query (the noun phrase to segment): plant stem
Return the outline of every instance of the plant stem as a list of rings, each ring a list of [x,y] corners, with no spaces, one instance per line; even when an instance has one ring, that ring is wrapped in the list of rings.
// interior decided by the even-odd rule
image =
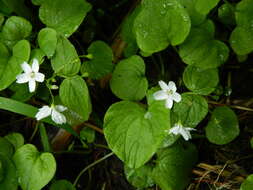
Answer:
[[[98,160],[97,160],[83,169],[78,175],[75,180],[73,184],[75,187],[77,184],[77,183],[82,175],[89,169],[99,163],[105,160],[114,154],[113,152],[112,152],[108,154]]]

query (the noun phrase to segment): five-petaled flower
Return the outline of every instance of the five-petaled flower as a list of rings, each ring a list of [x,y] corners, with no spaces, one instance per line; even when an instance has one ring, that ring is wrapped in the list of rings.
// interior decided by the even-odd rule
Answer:
[[[21,66],[24,72],[25,73],[20,74],[16,76],[17,81],[15,82],[20,83],[26,83],[28,82],[30,92],[34,92],[36,87],[36,81],[39,82],[43,82],[45,77],[44,74],[40,73],[39,70],[39,64],[37,59],[33,59],[32,66],[30,66],[27,62],[23,62]]]
[[[153,94],[155,100],[165,100],[165,104],[166,108],[167,108],[171,109],[173,105],[173,101],[180,102],[181,100],[181,95],[175,91],[177,90],[175,83],[172,81],[169,82],[168,85],[163,81],[159,81],[159,85],[162,90],[158,91]]]
[[[190,131],[192,131],[196,129],[192,128],[183,127],[181,123],[179,122],[180,123],[176,123],[170,130],[166,130],[166,132],[168,132],[170,134],[178,135],[178,134],[182,135],[185,140],[187,141],[192,138],[191,137]]]
[[[52,104],[50,108],[49,106],[44,106],[41,108],[39,110],[35,116],[37,120],[40,120],[47,117],[51,115],[52,120],[56,123],[58,124],[62,124],[66,123],[66,118],[61,112],[65,111],[67,108],[61,105],[56,105]]]

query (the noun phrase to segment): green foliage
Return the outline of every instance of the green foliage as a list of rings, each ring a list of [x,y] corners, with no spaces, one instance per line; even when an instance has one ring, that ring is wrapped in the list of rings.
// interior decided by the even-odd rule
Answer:
[[[190,32],[191,23],[190,18],[187,12],[181,4],[176,0],[144,0],[142,3],[142,8],[140,12],[136,18],[134,24],[134,29],[136,36],[137,43],[139,47],[143,52],[151,54],[162,50],[166,48],[170,44],[174,46],[182,43]]]
[[[206,128],[206,135],[209,141],[216,144],[221,145],[226,144],[230,142],[236,138],[239,134],[240,130],[239,129],[238,121],[237,117],[233,111],[229,108],[224,106],[225,107],[218,107],[214,110]]]
[[[63,190],[75,190],[75,188],[69,181],[65,180],[58,180],[56,181],[51,185],[49,190],[60,190],[58,189]]]
[[[145,165],[137,169],[130,168],[126,166],[124,168],[124,172],[128,181],[129,182],[135,187],[142,189],[145,188],[150,187],[154,185],[154,182],[152,178],[151,177],[152,173],[152,169],[154,169],[149,165]]]
[[[7,156],[9,158],[11,158],[14,152],[14,148],[12,144],[6,139],[2,137],[0,137],[0,145],[1,149],[0,150],[0,154]]]
[[[83,62],[81,70],[82,74],[86,75],[86,72],[90,78],[95,79],[99,79],[112,72],[113,68],[113,63],[112,65],[113,58],[113,54],[111,49],[105,42],[101,41],[94,41],[89,47],[87,51],[88,51],[88,55],[87,56],[91,57],[90,60]]]
[[[30,144],[26,144],[18,149],[13,157],[14,162],[16,166],[20,185],[23,190],[39,190],[47,184],[53,177],[55,173],[56,169],[56,163],[54,158],[52,154],[50,153],[39,153],[35,146]]]
[[[91,8],[90,4],[83,0],[53,0],[55,1],[48,0],[44,0],[41,2],[41,6],[39,12],[39,16],[41,20],[47,27],[55,29],[59,34],[63,34],[65,37],[69,37],[73,32],[75,32]]]
[[[241,190],[251,190],[253,187],[253,175],[251,175],[253,174],[249,175],[245,181],[241,184],[240,189]]]
[[[204,119],[208,112],[208,104],[207,102],[202,96],[189,93],[183,93],[182,95],[182,99],[179,103],[175,104],[172,110],[172,117],[177,118],[177,119],[175,122],[181,121],[184,126],[191,127],[196,127],[202,119]]]
[[[183,75],[183,79],[184,83],[188,89],[197,94],[203,95],[207,95],[214,91],[217,85],[218,85],[219,79],[218,70],[216,69],[204,69],[190,65],[185,68]]]
[[[178,143],[170,147],[158,151],[157,156],[156,165],[154,169],[153,170],[152,176],[154,180],[162,189],[163,190],[173,190],[175,189],[180,190],[184,190],[190,178],[189,178],[191,171],[197,160],[197,150],[195,146],[189,143],[186,143],[182,144]]]
[[[89,142],[87,143],[91,143],[94,142],[95,138],[95,131],[89,128],[85,128],[81,130],[80,134],[80,138],[83,140]]]
[[[117,64],[111,78],[110,85],[112,92],[118,97],[124,100],[139,100],[143,99],[146,94],[146,92],[148,88],[148,82],[145,76],[145,64],[142,58],[138,56],[135,55],[121,61]]]
[[[25,19],[21,17],[15,16],[11,16],[13,17],[8,18],[3,27],[1,34],[2,41],[11,49],[17,42],[28,37],[31,33],[32,29],[32,26],[30,22]]]
[[[59,92],[60,98],[63,104],[75,112],[81,117],[83,121],[87,120],[91,111],[91,106],[88,88],[84,80],[79,76],[73,76],[75,77],[68,78],[63,81],[60,86],[60,90]]]
[[[9,59],[8,61],[4,62],[1,63],[0,70],[0,90],[2,90],[8,87],[10,84],[16,80],[16,76],[21,73],[22,70],[21,65],[24,61],[28,61],[30,56],[30,44],[29,42],[25,40],[21,40],[13,47],[12,51],[12,55]]]
[[[40,47],[43,51],[48,57],[52,57],[54,54],[56,48],[57,42],[57,34],[55,30],[50,28],[45,28],[41,30],[40,31],[38,35],[38,42]]]
[[[169,112],[171,112],[159,103],[161,102],[154,102],[150,104],[147,110],[141,106],[135,103],[128,101],[122,101],[112,105],[108,110],[105,115],[104,120],[104,129],[105,137],[110,148],[115,154],[131,168],[138,168],[146,163],[154,154],[159,147],[163,140],[165,136],[165,130],[170,128],[170,123]]]
[[[180,45],[179,50],[179,54],[182,59],[186,64],[193,65],[203,68],[214,68],[218,67],[224,63],[227,59],[228,58],[229,50],[227,46],[222,42],[214,39],[214,34],[215,30],[214,25],[212,21],[208,20],[208,21],[197,27],[193,27],[189,35],[182,45]]]
[[[253,17],[252,13],[253,9],[253,2],[250,0],[241,0],[236,6],[235,14],[236,22],[237,26],[236,27],[231,34],[230,39],[230,43],[234,51],[239,55],[243,55],[251,53],[253,50],[253,29],[252,25],[253,21]]]
[[[4,137],[4,138],[8,140],[13,146],[15,150],[15,151],[19,148],[24,145],[24,137],[19,133],[11,133],[7,135]]]
[[[195,7],[198,12],[204,15],[208,14],[210,10],[211,10],[218,4],[220,0],[213,0],[209,1],[203,0],[196,0],[195,3]]]
[[[81,65],[80,60],[77,53],[75,48],[67,38],[60,36],[59,36],[56,47],[55,54],[52,58],[51,60],[51,64],[53,69],[58,75],[62,75],[67,77],[76,75],[79,71]]]

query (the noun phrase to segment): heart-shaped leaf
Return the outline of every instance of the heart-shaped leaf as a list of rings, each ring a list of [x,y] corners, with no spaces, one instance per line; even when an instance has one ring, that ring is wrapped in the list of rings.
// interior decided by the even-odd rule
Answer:
[[[152,178],[151,179],[152,169],[153,169],[151,165],[145,165],[137,169],[130,168],[126,166],[124,168],[124,172],[127,179],[129,183],[135,187],[142,189],[150,187],[154,185],[154,182]]]
[[[77,30],[77,29],[82,22],[86,15],[91,9],[91,5],[84,0],[43,0],[41,6],[39,10],[39,16],[41,21],[48,27],[55,29],[58,33],[62,34],[66,37],[68,37]]]
[[[169,109],[166,109],[163,104],[159,101],[155,101],[151,104],[149,106],[147,110],[138,104],[133,102],[127,101],[122,101],[112,105],[107,111],[104,118],[104,129],[105,137],[110,148],[122,161],[131,168],[138,168],[143,165],[152,157],[159,147],[163,140],[166,134],[165,130],[170,128],[170,113]]]
[[[202,95],[207,95],[214,91],[219,81],[218,69],[204,69],[189,65],[191,66],[187,66],[183,74],[183,81],[187,88],[195,93]]]
[[[55,30],[50,28],[45,28],[41,30],[40,31],[38,35],[38,42],[40,47],[48,57],[52,57],[54,54],[56,48],[57,42],[57,34]]]
[[[51,185],[49,190],[74,190],[76,189],[69,181],[65,180],[58,180],[56,181]]]
[[[141,57],[135,55],[121,61],[117,64],[111,78],[110,85],[112,92],[118,97],[124,100],[141,100],[146,94],[146,92],[148,88],[148,82],[145,76],[145,64]]]
[[[203,68],[215,68],[219,66],[224,63],[227,59],[228,58],[229,50],[227,46],[222,42],[214,39],[214,25],[210,20],[199,26],[191,29],[191,31],[189,35],[183,44],[180,45],[179,50],[179,54],[182,59],[186,64],[193,65]]]
[[[253,21],[253,13],[252,15],[253,9],[253,1],[249,0],[241,0],[236,6],[235,15],[237,26],[233,31],[231,34],[230,39],[230,43],[232,47],[236,54],[241,55],[250,54],[253,50],[253,29],[252,25]]]
[[[82,66],[81,71],[84,75],[84,73],[88,73],[88,76],[93,79],[99,79],[112,72],[113,68],[113,63],[112,65],[113,57],[113,53],[111,49],[105,42],[101,41],[94,41],[89,47],[87,51],[91,57],[92,58],[88,61],[85,61]]]
[[[91,112],[91,105],[89,93],[87,86],[84,80],[79,76],[73,76],[75,77],[64,79],[64,80],[61,84],[59,93],[62,103],[70,109],[77,113],[82,119],[84,121],[88,119]]]
[[[191,23],[189,15],[185,9],[178,0],[143,0],[142,3],[142,7],[141,11],[135,19],[134,28],[136,36],[137,43],[139,47],[143,52],[151,54],[162,50],[166,48],[170,44],[174,46],[182,43],[185,39],[189,33],[191,27]]]
[[[3,27],[1,36],[3,41],[10,49],[19,41],[29,36],[32,30],[32,26],[30,22],[25,19],[21,17],[15,16],[11,16],[13,17],[8,18]]]
[[[54,55],[51,60],[52,67],[55,72],[60,75],[67,76],[67,77],[76,75],[79,71],[81,63],[75,48],[68,39],[64,38],[66,37],[59,36],[57,43],[56,50]]]
[[[218,4],[220,0],[196,0],[195,3],[195,7],[198,12],[204,15],[208,14],[209,12],[210,11]]]
[[[17,190],[18,186],[18,180],[16,172],[16,169],[14,164],[10,158],[10,157],[5,156],[0,153],[0,189],[5,190]]]
[[[1,149],[0,150],[0,154],[1,154],[8,157],[9,158],[11,158],[14,152],[14,148],[12,144],[5,138],[4,137],[0,137],[0,145]]]
[[[196,127],[201,120],[204,119],[208,112],[208,104],[206,100],[201,96],[189,93],[184,93],[181,95],[182,99],[180,102],[175,104],[172,110],[172,114],[171,117],[173,121],[175,116],[176,118],[175,122],[177,122],[180,120],[183,126],[188,127]]]
[[[18,179],[19,177],[19,183],[23,190],[39,190],[43,188],[53,177],[55,173],[56,169],[56,162],[52,154],[50,153],[42,153],[38,152],[38,151],[34,145],[30,144],[26,144],[17,150],[13,157],[13,159],[17,169]]]
[[[223,24],[228,25],[235,25],[236,21],[235,20],[235,7],[231,4],[227,2],[225,3],[221,6],[219,7],[218,12],[219,19]]]
[[[0,90],[2,90],[6,88],[13,82],[16,80],[16,76],[22,72],[21,64],[25,61],[27,62],[29,60],[30,54],[30,44],[29,42],[25,40],[20,40],[13,48],[13,52],[11,58],[7,61],[9,62],[1,62],[0,65]]]
[[[248,176],[246,180],[243,180],[245,181],[241,184],[240,189],[241,190],[252,190],[253,188],[253,174],[252,174]]]
[[[206,130],[206,135],[209,141],[215,144],[221,145],[226,144],[230,142],[236,138],[239,134],[240,131],[236,114],[229,107],[223,106],[225,107],[217,107],[213,112],[211,118],[208,123],[205,130]]]
[[[184,143],[182,142],[161,150],[157,153],[156,167],[153,170],[152,176],[155,182],[160,186],[162,190],[184,190],[187,185],[190,179],[189,177],[191,173],[191,171],[197,160],[197,151],[196,147],[192,144],[188,143]]]
[[[15,151],[19,148],[24,145],[24,137],[19,133],[11,133],[9,134],[4,137],[4,138],[8,140],[13,146],[15,149]]]

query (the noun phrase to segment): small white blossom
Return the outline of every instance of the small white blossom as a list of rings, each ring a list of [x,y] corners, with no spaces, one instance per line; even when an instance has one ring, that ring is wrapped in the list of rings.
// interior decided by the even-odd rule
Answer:
[[[61,105],[53,105],[52,103],[51,107],[47,106],[43,106],[42,109],[41,107],[35,116],[37,120],[40,120],[47,117],[51,115],[52,120],[56,123],[58,124],[62,124],[66,123],[66,118],[61,112],[65,111],[67,108]]]
[[[28,82],[30,92],[34,92],[36,87],[36,81],[39,82],[43,82],[45,77],[44,74],[40,73],[39,70],[39,64],[37,59],[33,59],[32,66],[31,66],[26,62],[24,62],[21,66],[24,72],[25,73],[20,74],[16,76],[17,81],[15,82],[20,83],[26,83]]]
[[[183,127],[181,123],[176,123],[170,130],[166,130],[166,132],[168,132],[170,134],[178,135],[178,134],[182,135],[185,140],[187,141],[192,138],[191,137],[190,131],[196,130],[193,128],[189,128]]]
[[[169,82],[168,85],[163,81],[159,81],[159,85],[162,90],[158,91],[153,94],[155,100],[165,100],[165,107],[171,109],[173,105],[173,101],[180,102],[181,100],[181,95],[175,91],[177,90],[175,83],[172,81]]]

